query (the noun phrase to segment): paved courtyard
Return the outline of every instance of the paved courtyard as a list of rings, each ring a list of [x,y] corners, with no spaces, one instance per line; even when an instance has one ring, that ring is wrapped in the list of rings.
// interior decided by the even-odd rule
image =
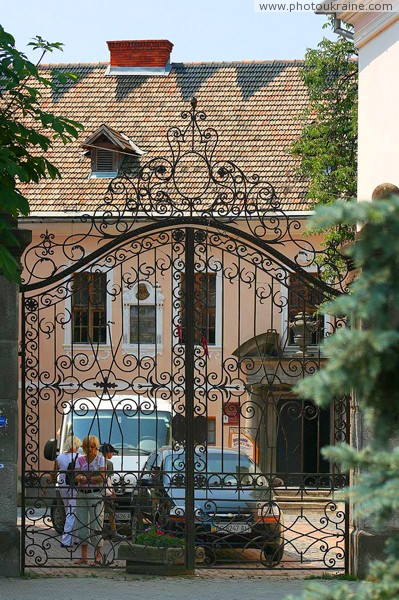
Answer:
[[[281,600],[291,593],[297,599],[305,587],[316,583],[307,581],[283,577],[271,577],[266,580],[262,577],[252,577],[238,578],[232,573],[229,577],[209,577],[161,578],[127,577],[118,580],[100,577],[18,579],[5,579],[1,581],[0,590],[0,600],[75,600],[79,598],[86,600],[131,600],[141,598],[148,600],[187,600],[201,600],[217,598],[219,600]],[[322,582],[329,586],[338,584],[338,582]],[[349,581],[348,585],[357,585]]]

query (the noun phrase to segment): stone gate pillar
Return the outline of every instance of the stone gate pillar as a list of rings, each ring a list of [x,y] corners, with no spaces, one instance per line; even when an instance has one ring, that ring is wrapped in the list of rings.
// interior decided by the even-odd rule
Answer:
[[[17,473],[19,425],[18,420],[18,382],[19,378],[18,359],[18,284],[10,282],[0,273],[0,491],[0,576],[20,576],[20,534],[17,525]],[[20,248],[14,254],[19,260],[22,253],[31,240],[31,232],[26,230],[17,230],[16,222],[12,222],[14,230],[14,234],[20,242]]]

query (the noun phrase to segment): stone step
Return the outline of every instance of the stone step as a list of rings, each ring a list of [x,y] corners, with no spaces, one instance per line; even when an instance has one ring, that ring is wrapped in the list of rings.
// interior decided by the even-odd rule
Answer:
[[[336,497],[338,490],[333,492],[329,489],[321,490],[323,489],[313,489],[309,488],[305,489],[295,488],[288,489],[284,488],[275,488],[275,498],[281,501],[299,501],[303,502],[324,501],[328,501],[332,499],[334,494]]]
[[[308,503],[300,502],[280,502],[279,500],[278,505],[285,514],[290,513],[299,514],[302,508],[305,514],[309,511],[322,512],[324,513],[324,511],[329,502],[330,501],[320,502],[306,502]]]

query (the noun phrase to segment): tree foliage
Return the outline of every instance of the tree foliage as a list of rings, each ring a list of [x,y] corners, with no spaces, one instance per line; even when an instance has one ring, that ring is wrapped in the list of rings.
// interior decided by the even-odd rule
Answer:
[[[13,257],[13,251],[17,249],[18,244],[7,215],[15,218],[29,215],[29,204],[27,199],[18,189],[19,182],[28,183],[36,183],[47,177],[53,179],[61,177],[58,168],[46,158],[45,154],[51,147],[55,139],[60,138],[65,144],[76,138],[82,126],[73,120],[46,111],[42,106],[42,93],[46,88],[56,90],[58,85],[77,77],[73,74],[65,74],[53,69],[47,78],[40,71],[39,66],[45,54],[57,50],[63,50],[60,42],[50,43],[38,36],[28,44],[41,52],[38,62],[34,64],[27,59],[26,55],[15,48],[15,39],[0,26],[0,272],[13,281],[18,282],[20,278],[18,261]]]
[[[307,49],[302,76],[309,95],[309,106],[304,118],[304,124],[301,136],[293,145],[292,153],[300,158],[299,174],[309,181],[307,196],[313,206],[329,204],[338,199],[350,200],[356,196],[357,164],[357,75],[358,71],[355,46],[351,40],[340,38],[333,41],[324,37],[316,49]],[[338,224],[328,229],[326,241],[335,244],[353,238],[353,233],[348,226]]]
[[[352,203],[338,202],[331,207],[324,207],[317,210],[312,224],[316,229],[334,226],[343,223],[350,227],[363,224],[359,240],[347,251],[362,272],[351,288],[351,293],[335,300],[322,309],[327,314],[350,315],[352,326],[338,331],[325,342],[325,354],[330,357],[325,367],[315,375],[302,381],[296,389],[303,398],[313,397],[319,406],[325,406],[335,397],[355,391],[357,401],[372,434],[371,445],[358,451],[346,444],[327,449],[325,455],[340,463],[344,469],[356,469],[355,483],[346,494],[352,499],[357,515],[367,519],[377,529],[399,511],[399,449],[396,445],[399,422],[399,308],[399,197],[376,202]],[[393,537],[388,541],[386,561],[373,563],[368,580],[355,588],[340,586],[331,591],[317,586],[305,593],[304,599],[347,600],[383,600],[399,597],[399,540]]]

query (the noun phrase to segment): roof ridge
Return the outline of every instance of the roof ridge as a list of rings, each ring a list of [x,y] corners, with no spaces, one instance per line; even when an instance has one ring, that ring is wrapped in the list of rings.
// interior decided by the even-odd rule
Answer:
[[[192,65],[202,64],[206,65],[207,64],[211,65],[218,64],[216,65],[223,64],[260,64],[287,63],[300,63],[304,62],[304,59],[260,59],[256,60],[246,59],[234,61],[208,61],[200,62],[202,61],[197,62],[193,61],[189,62],[175,62],[170,64],[194,64]]]
[[[78,63],[71,62],[67,62],[65,63],[44,63],[40,64],[40,68],[58,67],[59,66],[63,67],[74,66],[108,66],[110,62],[76,62]]]
[[[171,66],[178,65],[230,65],[253,64],[272,64],[276,63],[291,64],[300,64],[304,62],[304,59],[265,59],[263,60],[248,60],[226,61],[195,61],[187,62],[181,61],[171,62]],[[41,68],[47,68],[75,66],[90,66],[101,67],[108,66],[110,62],[81,62],[73,63],[70,62],[66,63],[45,63],[40,65]]]

